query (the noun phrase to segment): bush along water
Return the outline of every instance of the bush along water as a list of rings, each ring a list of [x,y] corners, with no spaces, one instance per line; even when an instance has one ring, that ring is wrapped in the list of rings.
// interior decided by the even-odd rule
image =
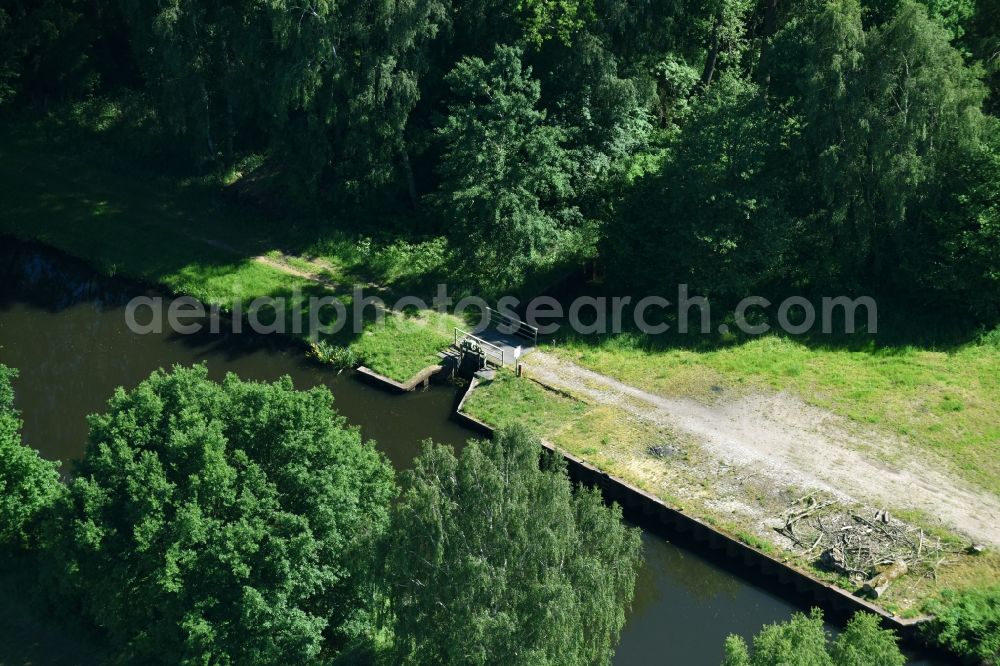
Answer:
[[[945,590],[939,599],[929,603],[925,609],[936,617],[924,626],[923,633],[925,640],[958,656],[967,664],[986,664],[992,666],[1000,664],[1000,584],[989,587],[959,591]]]
[[[351,347],[335,345],[325,341],[321,340],[310,344],[309,356],[323,364],[331,366],[340,372],[346,369],[352,369],[364,363],[364,356]]]

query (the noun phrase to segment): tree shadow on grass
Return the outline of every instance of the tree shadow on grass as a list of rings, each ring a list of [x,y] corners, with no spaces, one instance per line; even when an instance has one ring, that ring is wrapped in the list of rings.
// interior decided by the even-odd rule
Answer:
[[[734,315],[739,300],[713,299],[709,301],[709,323],[703,329],[700,306],[692,305],[688,310],[688,333],[679,333],[678,294],[663,294],[670,304],[664,311],[655,305],[646,310],[648,325],[666,324],[669,328],[663,333],[645,333],[635,324],[634,305],[648,293],[638,295],[615,292],[605,285],[589,283],[579,275],[580,279],[568,281],[550,292],[568,312],[570,303],[581,297],[605,298],[611,312],[611,297],[632,296],[631,304],[623,310],[620,331],[610,331],[610,317],[607,331],[580,333],[565,325],[547,339],[556,344],[571,342],[580,346],[633,349],[652,352],[685,351],[705,353],[736,348],[769,336],[785,339],[813,351],[866,353],[875,356],[903,356],[919,350],[953,352],[968,346],[1000,337],[996,322],[979,322],[958,311],[945,311],[890,293],[875,294],[876,327],[872,333],[868,326],[868,311],[864,305],[856,308],[853,328],[846,325],[844,308],[834,307],[828,321],[824,321],[823,295],[800,294],[793,289],[776,290],[763,295],[771,304],[765,308],[755,305],[747,309],[747,318],[752,325],[766,325],[766,332],[759,334],[746,333],[737,325]],[[804,296],[813,306],[816,316],[815,323],[803,334],[785,331],[777,316],[780,304],[790,296]],[[802,323],[802,312],[797,306],[788,311],[792,325]],[[585,324],[593,323],[592,309],[584,308],[582,318]],[[693,288],[689,298],[699,296]]]
[[[367,222],[302,212],[270,213],[228,191],[211,178],[183,178],[141,165],[102,143],[97,135],[51,122],[33,126],[26,122],[14,123],[0,134],[0,231],[37,239],[89,260],[106,273],[124,272],[134,277],[157,282],[193,266],[207,271],[271,253],[309,260],[327,251],[330,261],[297,261],[291,266],[337,283],[385,282],[385,267],[367,257],[358,245],[372,230]],[[399,288],[404,291],[428,288],[436,279],[403,270]]]

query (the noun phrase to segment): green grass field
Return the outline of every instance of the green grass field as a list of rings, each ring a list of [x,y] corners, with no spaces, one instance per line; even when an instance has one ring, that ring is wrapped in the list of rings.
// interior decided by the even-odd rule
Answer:
[[[53,151],[37,129],[18,133],[10,129],[0,135],[0,232],[45,243],[88,261],[105,274],[133,277],[224,306],[239,298],[244,304],[258,296],[289,296],[297,289],[303,299],[326,292],[315,282],[280,271],[253,258],[262,255],[282,260],[292,268],[344,287],[375,277],[388,279],[384,286],[412,282],[439,269],[445,249],[438,240],[416,245],[397,241],[379,249],[368,239],[352,239],[337,231],[318,236],[307,227],[270,223],[260,214],[231,203],[207,186],[158,176],[126,163],[114,163],[104,150]],[[964,477],[989,490],[1000,493],[1000,341],[995,339],[943,351],[906,347],[851,349],[815,347],[772,336],[707,351],[647,348],[641,339],[628,335],[599,341],[564,341],[553,348],[554,352],[594,370],[657,393],[707,397],[713,385],[793,391],[809,402],[862,423],[883,427],[944,456]],[[360,336],[344,333],[331,342],[354,346],[373,370],[402,381],[435,360],[435,353],[449,343],[451,323],[422,318],[415,320],[396,318],[383,331],[369,325]]]
[[[497,427],[515,423],[525,424],[543,437],[550,438],[561,428],[582,416],[587,410],[584,404],[547,390],[531,381],[517,379],[510,372],[499,372],[493,381],[482,385],[470,395],[463,407],[464,411],[472,416]]]
[[[217,185],[168,178],[116,160],[99,146],[68,149],[64,143],[50,143],[37,129],[20,132],[0,129],[0,233],[47,244],[86,261],[104,274],[133,278],[225,307],[238,300],[245,305],[258,296],[339,295],[350,308],[350,287],[364,283],[387,301],[395,293],[424,288],[443,271],[448,248],[442,239],[382,243],[336,231],[317,232],[317,225],[277,223],[220,195]],[[783,390],[858,423],[899,435],[916,447],[939,455],[969,482],[1000,494],[1000,331],[976,341],[943,350],[911,346],[825,347],[774,336],[701,350],[650,347],[648,340],[631,334],[602,339],[560,340],[548,349],[560,357],[654,393],[711,400],[718,386],[730,391]],[[672,491],[679,479],[644,453],[649,446],[662,444],[674,435],[624,417],[612,407],[588,405],[504,372],[472,394],[464,409],[491,425],[525,422],[549,441],[613,474],[739,535],[741,528],[708,511],[697,496],[675,497]],[[438,360],[436,353],[450,344],[456,317],[426,311],[388,317],[383,327],[367,320],[359,334],[346,330],[327,339],[333,345],[350,346],[370,369],[401,382]],[[984,577],[995,577],[1000,564],[992,553],[988,558],[958,560],[933,586],[965,587]],[[302,275],[316,276],[333,290]],[[915,599],[933,591],[919,589]]]
[[[460,324],[457,318],[431,311],[412,317],[398,315],[386,318],[384,326],[369,325],[361,336],[352,345],[356,352],[361,355],[365,366],[380,374],[399,381],[409,379],[425,368],[440,362],[438,352],[450,345],[453,340],[453,327]]]
[[[308,227],[271,223],[260,214],[226,201],[218,192],[199,184],[157,176],[125,163],[113,163],[105,150],[53,151],[38,130],[16,133],[9,129],[0,136],[0,232],[45,243],[86,260],[106,274],[133,277],[224,306],[239,298],[244,304],[258,296],[290,296],[297,289],[303,299],[326,292],[315,282],[288,274],[253,258],[262,255],[283,261],[292,268],[344,287],[375,277],[388,279],[384,286],[411,283],[438,270],[445,249],[438,240],[417,244],[397,242],[378,248],[368,239],[353,239],[337,231],[318,236]],[[586,367],[650,391],[669,395],[708,396],[713,386],[791,391],[809,402],[861,423],[887,429],[945,457],[965,478],[991,491],[1000,492],[1000,334],[945,351],[913,347],[823,348],[772,336],[704,351],[649,348],[640,337],[625,335],[609,339],[560,341],[552,351]],[[372,369],[402,382],[436,359],[436,352],[448,344],[455,321],[432,314],[414,319],[394,317],[384,329],[368,325],[362,334],[341,333],[330,342],[353,346]],[[539,411],[538,419],[548,419],[537,404],[530,411]]]

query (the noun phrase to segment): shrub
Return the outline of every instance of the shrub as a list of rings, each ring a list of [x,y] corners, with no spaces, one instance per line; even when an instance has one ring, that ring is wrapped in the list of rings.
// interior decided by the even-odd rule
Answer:
[[[337,346],[322,340],[320,340],[310,345],[310,355],[321,363],[332,366],[338,370],[350,369],[365,363],[364,355],[351,346]]]
[[[732,635],[726,639],[723,666],[773,666],[777,664],[800,666],[904,666],[905,659],[897,646],[898,639],[892,631],[882,629],[876,616],[862,612],[855,615],[835,641],[831,643],[824,626],[822,611],[814,608],[809,615],[795,613],[789,621],[766,626],[754,637],[751,651],[742,638]]]
[[[929,603],[925,609],[936,617],[924,627],[924,636],[929,642],[952,652],[969,663],[1000,664],[1000,585],[958,592],[949,590],[944,591],[939,599]]]

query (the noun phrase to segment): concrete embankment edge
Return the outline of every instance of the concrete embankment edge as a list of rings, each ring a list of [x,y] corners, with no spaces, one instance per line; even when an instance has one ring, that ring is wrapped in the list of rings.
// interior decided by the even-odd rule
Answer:
[[[405,382],[399,382],[376,372],[364,366],[360,366],[356,370],[357,376],[366,381],[399,393],[412,392],[416,387],[425,385],[429,382],[431,377],[445,369],[442,365],[434,364],[426,367]]]

